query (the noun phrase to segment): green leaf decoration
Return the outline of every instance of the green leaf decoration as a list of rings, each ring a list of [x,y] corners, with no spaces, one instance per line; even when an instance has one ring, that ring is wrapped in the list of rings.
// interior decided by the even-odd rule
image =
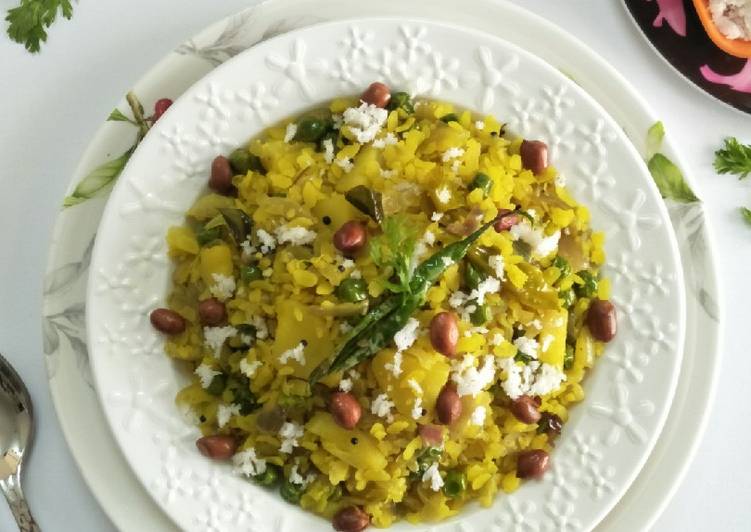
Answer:
[[[751,209],[749,209],[745,207],[740,207],[740,211],[743,218],[750,226],[751,224]]]
[[[746,178],[751,172],[751,145],[745,145],[741,143],[734,137],[729,137],[724,140],[724,146],[715,152],[714,169],[721,174],[735,174],[741,179]]]
[[[32,53],[39,52],[41,44],[47,40],[47,29],[54,23],[60,11],[65,19],[70,19],[72,15],[72,5],[70,0],[21,0],[18,6],[8,10],[5,19],[9,24],[7,30],[9,37],[16,42],[24,45],[27,50]]]
[[[122,113],[119,109],[115,108],[110,114],[107,119],[107,121],[119,121],[132,122],[132,120]]]
[[[649,128],[647,135],[646,147],[647,159],[651,159],[654,155],[660,151],[665,134],[664,124],[659,120]]]
[[[79,182],[72,194],[68,196],[64,199],[63,206],[65,208],[73,206],[92,198],[106,187],[114,182],[120,174],[125,166],[136,147],[135,145],[117,158],[107,162],[96,168],[92,171]]]
[[[660,153],[656,153],[648,160],[648,168],[663,197],[672,200],[683,203],[688,203],[700,201],[686,182],[682,173],[678,167],[664,155]]]

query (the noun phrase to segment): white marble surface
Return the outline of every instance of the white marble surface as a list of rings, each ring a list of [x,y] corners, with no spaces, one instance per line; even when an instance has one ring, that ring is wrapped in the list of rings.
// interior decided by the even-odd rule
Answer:
[[[75,4],[75,17],[52,28],[49,44],[36,57],[0,36],[0,110],[0,191],[0,351],[14,364],[28,384],[37,409],[38,439],[25,475],[26,494],[42,528],[48,531],[107,531],[113,529],[84,484],[65,445],[50,399],[42,353],[40,328],[41,282],[52,225],[63,193],[76,162],[97,127],[133,81],[175,45],[209,23],[249,4],[248,0],[199,1],[188,3],[177,0],[96,1]],[[691,87],[661,61],[638,34],[618,0],[516,0],[578,36],[625,74],[659,113],[682,150],[698,181],[696,190],[705,201],[714,229],[726,308],[724,361],[716,401],[706,435],[688,474],[654,529],[660,531],[747,530],[751,514],[747,499],[751,486],[745,451],[751,444],[751,404],[744,395],[751,370],[747,339],[741,334],[731,334],[748,326],[746,301],[751,300],[751,286],[745,274],[751,263],[751,227],[744,225],[736,210],[741,203],[751,207],[751,183],[716,175],[712,169],[712,154],[724,136],[732,135],[751,143],[751,117],[727,109]],[[0,504],[0,530],[14,530],[9,512]],[[11,7],[17,0],[0,0],[0,11]]]

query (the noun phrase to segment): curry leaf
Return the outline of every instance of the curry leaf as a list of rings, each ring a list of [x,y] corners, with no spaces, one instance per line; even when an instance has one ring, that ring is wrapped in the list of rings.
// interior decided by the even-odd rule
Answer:
[[[653,178],[658,187],[663,198],[671,199],[678,202],[685,203],[697,202],[699,200],[686,182],[682,173],[678,167],[664,155],[660,153],[655,153],[649,160],[648,167]]]
[[[745,207],[740,207],[740,211],[743,218],[747,223],[751,225],[751,209],[749,209]]]
[[[68,196],[64,199],[63,206],[65,208],[73,206],[93,197],[107,186],[114,182],[121,173],[136,147],[135,145],[117,158],[107,162],[96,168],[92,171],[79,182],[71,195]]]
[[[665,133],[664,125],[660,120],[650,127],[647,133],[646,149],[647,151],[647,159],[651,159],[654,155],[660,151]]]

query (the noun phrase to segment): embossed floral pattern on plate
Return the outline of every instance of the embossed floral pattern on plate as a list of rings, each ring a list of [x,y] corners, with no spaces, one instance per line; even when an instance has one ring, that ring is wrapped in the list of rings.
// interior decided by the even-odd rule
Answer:
[[[152,496],[181,527],[193,530],[268,530],[329,529],[330,525],[233,476],[225,466],[207,462],[195,452],[192,441],[197,433],[179,414],[172,400],[182,381],[167,358],[154,355],[154,336],[144,316],[166,292],[170,268],[157,257],[167,249],[159,238],[201,192],[212,156],[247,140],[266,124],[379,79],[420,94],[448,99],[509,121],[509,130],[548,141],[556,165],[591,208],[594,226],[608,232],[607,251],[618,263],[612,298],[622,306],[621,333],[587,383],[588,402],[575,410],[554,456],[554,470],[541,482],[529,483],[511,497],[500,496],[492,509],[468,508],[456,519],[433,526],[429,530],[496,530],[591,529],[636,476],[665,420],[680,363],[685,317],[681,269],[666,210],[642,162],[617,125],[575,84],[538,59],[496,38],[425,21],[366,20],[328,24],[287,34],[252,49],[212,72],[175,103],[132,157],[112,195],[103,219],[93,257],[88,304],[89,345],[96,383],[108,419],[125,456]],[[646,264],[647,271],[628,277]]]

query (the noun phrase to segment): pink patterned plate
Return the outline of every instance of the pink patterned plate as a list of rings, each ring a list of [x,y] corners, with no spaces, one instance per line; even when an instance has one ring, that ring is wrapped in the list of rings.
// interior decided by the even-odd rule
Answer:
[[[728,54],[716,46],[707,35],[699,19],[691,0],[624,0],[625,5],[643,34],[662,58],[688,80],[703,91],[724,103],[744,113],[751,113],[751,59],[740,59]]]

